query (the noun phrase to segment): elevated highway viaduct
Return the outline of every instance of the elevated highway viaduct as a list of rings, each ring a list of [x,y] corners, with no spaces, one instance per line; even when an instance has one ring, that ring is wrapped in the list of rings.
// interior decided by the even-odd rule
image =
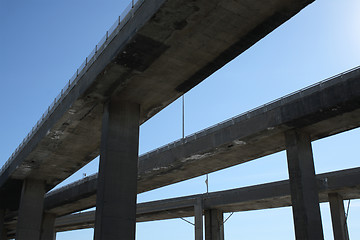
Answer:
[[[311,141],[326,137],[358,127],[360,123],[360,70],[357,68],[323,81],[231,119],[146,154],[139,157],[138,185],[137,189],[138,193],[150,190],[248,161],[286,149],[290,152],[286,144],[286,133],[293,131],[305,133]],[[98,182],[97,175],[93,175],[72,184],[48,193],[45,199],[45,211],[56,216],[61,216],[95,206]]]
[[[312,141],[330,136],[342,132],[360,127],[360,69],[354,69],[291,94],[228,120],[145,154],[139,157],[138,186],[137,192],[141,193],[232,166],[284,150],[285,146],[285,132],[294,129],[308,133]],[[98,179],[96,174],[73,183],[48,193],[45,202],[45,209],[59,216],[94,207],[96,202],[97,183]]]
[[[196,1],[164,0],[144,0],[135,2],[126,18],[106,35],[106,41],[95,48],[94,52],[60,96],[41,119],[0,172],[0,211],[19,210],[19,219],[16,239],[39,239],[44,193],[49,190],[96,157],[101,151],[100,170],[99,175],[101,179],[98,192],[99,226],[108,226],[105,222],[113,218],[112,214],[119,214],[109,210],[114,202],[125,201],[127,206],[122,213],[129,211],[134,217],[136,192],[138,128],[141,124],[186,92],[296,14],[314,0],[275,0],[271,1],[259,0],[255,1],[203,0]],[[103,239],[110,235],[134,239],[134,230],[125,231],[129,236],[120,235],[121,227],[116,234],[110,229],[98,227],[94,238]],[[106,191],[114,187],[134,194],[125,199],[110,194]],[[127,169],[116,175],[121,177],[115,180],[110,169]],[[134,220],[130,225],[117,223],[125,229],[134,229]],[[133,184],[125,185],[123,179],[134,179],[128,181]],[[125,160],[121,162],[114,161],[120,157]],[[110,202],[109,206],[99,203]]]
[[[170,103],[258,41],[278,26],[293,16],[312,1],[297,0],[287,1],[282,0],[268,1],[210,1],[146,0],[141,3],[126,24],[120,29],[116,29],[98,54],[79,75],[75,85],[71,86],[53,111],[39,127],[32,137],[15,155],[12,160],[2,171],[0,177],[0,188],[10,199],[7,203],[10,209],[17,209],[22,180],[29,178],[45,181],[47,191],[56,185],[97,156],[100,151],[101,127],[104,105],[111,96],[139,104],[139,124],[143,123]]]

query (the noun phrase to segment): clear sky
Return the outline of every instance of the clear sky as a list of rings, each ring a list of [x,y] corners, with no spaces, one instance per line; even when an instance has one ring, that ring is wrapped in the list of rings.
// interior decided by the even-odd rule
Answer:
[[[360,65],[360,0],[318,0],[193,89],[185,95],[185,135],[190,134],[306,86],[354,67]],[[1,110],[0,127],[0,165],[5,162],[97,43],[117,18],[129,1],[102,0],[50,1],[0,0],[0,106]],[[235,213],[225,224],[225,238],[229,240],[242,239],[272,239],[281,240],[294,239],[294,233],[291,208]],[[280,180],[288,178],[285,152],[280,152],[251,162],[217,172],[209,175],[209,184],[210,192]],[[359,130],[354,130],[314,142],[313,147],[316,172],[320,173],[354,167],[359,167],[358,148]],[[181,137],[181,101],[179,99],[140,127],[140,154],[151,150]],[[181,220],[172,220],[137,224],[137,239],[145,240],[154,239],[193,239],[193,226]],[[204,192],[206,188],[204,176],[139,195],[138,202],[154,200]],[[360,200],[351,201],[348,220],[351,239],[360,239]],[[56,234],[58,240],[75,239],[92,239],[93,229]],[[321,204],[325,239],[333,239],[328,204]],[[66,180],[64,184],[96,172],[98,161],[94,161]]]

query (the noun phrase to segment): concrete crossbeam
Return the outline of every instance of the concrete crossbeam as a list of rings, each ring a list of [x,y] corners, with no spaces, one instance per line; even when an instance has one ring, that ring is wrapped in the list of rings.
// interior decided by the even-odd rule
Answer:
[[[288,166],[292,205],[296,239],[299,240],[319,240],[324,238],[323,233],[318,194],[311,143],[310,135],[294,130],[292,130],[285,133],[287,158]]]
[[[40,239],[44,200],[45,189],[45,185],[43,181],[31,179],[27,179],[23,181],[23,185],[18,216],[18,220],[16,228],[16,240],[38,240]]]
[[[100,240],[135,239],[136,213],[137,181],[139,130],[139,118],[140,108],[138,104],[134,103],[130,103],[123,100],[113,98],[104,107],[101,147],[99,169],[99,176],[96,207],[96,215],[94,240]]]
[[[348,230],[345,213],[343,201],[343,199],[341,195],[337,193],[329,193],[329,201],[331,213],[332,224],[333,228],[334,240],[349,240],[349,235]]]

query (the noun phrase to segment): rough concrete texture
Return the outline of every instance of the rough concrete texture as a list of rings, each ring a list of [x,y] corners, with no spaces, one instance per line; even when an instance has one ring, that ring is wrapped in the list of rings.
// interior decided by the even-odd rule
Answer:
[[[102,129],[101,152],[100,157],[97,192],[96,213],[96,222],[94,236],[94,240],[104,240],[135,239],[137,186],[139,130],[139,113],[140,108],[138,104],[111,98],[104,111]]]
[[[47,189],[50,189],[99,155],[101,120],[104,102],[111,96],[117,96],[141,105],[140,123],[144,122],[170,103],[258,41],[314,0],[259,0],[255,1],[241,0],[234,1],[226,0],[145,0],[119,34],[114,37],[101,54],[57,107],[54,112],[35,134],[0,177],[0,188],[16,184],[13,188],[8,187],[0,194],[6,193],[12,199],[7,207],[17,208],[20,180],[34,178],[46,181]]]
[[[28,179],[24,182],[21,197],[18,221],[16,227],[16,240],[39,240],[41,235],[41,230],[43,210],[45,190],[44,182],[40,180]]]
[[[355,70],[351,72],[328,81],[320,83],[312,87],[269,104],[216,126],[145,155],[139,157],[138,191],[139,193],[167,185],[248,161],[260,157],[280,151],[285,149],[285,143],[284,132],[290,129],[296,128],[309,133],[311,140],[315,140],[358,127],[360,122],[360,70]],[[48,194],[45,200],[45,207],[58,215],[62,215],[88,208],[95,206],[96,196],[96,176],[92,176],[72,185]]]

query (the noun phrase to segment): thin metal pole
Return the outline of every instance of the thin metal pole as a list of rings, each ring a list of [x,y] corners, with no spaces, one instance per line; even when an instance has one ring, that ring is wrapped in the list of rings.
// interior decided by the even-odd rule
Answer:
[[[185,116],[184,110],[185,106],[183,105],[185,104],[184,101],[185,101],[184,99],[184,95],[182,95],[182,137],[184,140],[184,131],[185,125],[184,120],[185,122],[185,118],[184,114]]]
[[[206,187],[206,191],[207,195],[209,191],[209,186],[208,188],[209,184],[208,179],[208,174],[206,174],[206,181],[205,179]]]

